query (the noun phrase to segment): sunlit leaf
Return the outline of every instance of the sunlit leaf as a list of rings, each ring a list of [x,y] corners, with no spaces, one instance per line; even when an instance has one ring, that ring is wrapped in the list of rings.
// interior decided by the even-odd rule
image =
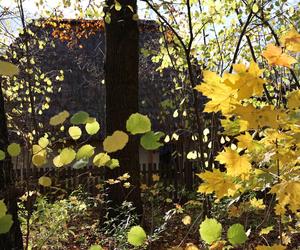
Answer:
[[[76,159],[78,160],[84,158],[89,158],[94,155],[94,147],[88,144],[86,144],[79,148],[78,152],[77,150]]]
[[[136,114],[132,114],[128,119],[126,123],[126,127],[127,131],[134,135],[137,134],[142,134],[147,132],[151,130],[151,122],[148,116],[140,114],[141,113],[134,113]]]
[[[21,148],[19,144],[15,143],[11,143],[7,148],[7,150],[10,156],[14,157],[18,156],[21,152]]]
[[[11,63],[2,61],[0,59],[0,75],[11,76],[9,77],[19,74],[19,70],[17,66]]]
[[[39,178],[38,183],[43,186],[46,187],[47,187],[51,186],[52,182],[51,178],[44,176],[43,176]]]
[[[133,226],[128,233],[128,234],[127,238],[129,243],[134,246],[142,246],[145,242],[147,237],[145,232],[143,228],[139,226]]]
[[[78,140],[81,136],[82,132],[80,128],[80,127],[77,126],[73,126],[69,128],[68,131],[69,134],[73,140]]]
[[[199,230],[201,238],[206,242],[206,243],[211,244],[221,238],[222,226],[216,219],[211,219],[207,218],[200,224],[200,228]]]
[[[87,122],[85,126],[85,128],[87,132],[89,135],[93,135],[97,133],[99,131],[100,127],[99,123],[96,120],[92,122]]]
[[[230,226],[227,232],[227,237],[230,243],[235,246],[235,245],[239,245],[245,243],[248,238],[244,229],[244,226],[240,224],[235,224],[231,226]]]
[[[117,130],[111,136],[107,136],[103,142],[103,147],[105,151],[109,153],[114,152],[120,150],[124,148],[128,142],[129,138],[127,134],[125,132]]]

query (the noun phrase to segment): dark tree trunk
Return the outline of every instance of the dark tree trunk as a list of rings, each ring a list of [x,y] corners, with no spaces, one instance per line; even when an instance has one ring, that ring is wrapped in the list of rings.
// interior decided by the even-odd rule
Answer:
[[[133,20],[133,12],[126,6],[130,5],[136,14],[137,8],[136,0],[118,0],[122,7],[121,11],[116,11],[115,8],[108,8],[116,3],[112,0],[106,0],[108,7],[106,11],[111,14],[111,22],[106,24],[106,46],[105,73],[106,95],[106,134],[110,135],[116,130],[126,131],[126,121],[131,114],[138,112],[138,80],[139,58],[139,34],[137,21]],[[130,136],[129,142],[124,149],[113,154],[111,156],[120,160],[120,168],[106,171],[106,178],[116,178],[124,173],[129,173],[130,177],[129,181],[133,187],[125,190],[120,184],[110,185],[108,193],[108,200],[112,201],[111,205],[115,207],[120,205],[125,200],[132,201],[138,214],[142,215],[142,206],[140,192],[139,146],[138,138]]]
[[[18,220],[17,210],[16,193],[13,176],[13,169],[11,159],[6,155],[6,159],[0,162],[0,199],[4,199],[5,204],[7,205],[8,211],[13,217],[14,222],[10,230],[7,234],[0,234],[0,250],[19,250],[23,249],[23,245],[22,236],[20,228],[20,224]],[[1,85],[2,85],[2,80],[0,76],[0,148],[5,152],[8,145],[8,135],[4,105],[4,101],[3,96]]]

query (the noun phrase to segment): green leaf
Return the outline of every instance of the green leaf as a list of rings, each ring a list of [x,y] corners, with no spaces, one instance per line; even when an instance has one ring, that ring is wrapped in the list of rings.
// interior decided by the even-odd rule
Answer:
[[[105,165],[111,169],[113,169],[119,167],[120,167],[119,160],[117,159],[112,159],[105,164]]]
[[[0,61],[0,75],[4,75],[8,76],[12,77],[10,76],[17,75],[19,72],[19,70],[17,66],[13,64],[8,62]]]
[[[6,155],[5,156],[5,152],[1,150],[0,151],[0,160],[4,160]]]
[[[144,149],[149,150],[155,150],[159,148],[161,146],[163,146],[163,143],[160,143],[159,141],[162,136],[164,136],[164,133],[162,132],[157,132],[149,131],[141,137],[140,142],[140,143]]]
[[[51,178],[44,176],[43,176],[39,178],[38,183],[43,186],[46,187],[47,187],[51,186],[52,182]]]
[[[88,144],[84,145],[78,150],[78,151],[76,155],[76,159],[78,160],[84,158],[89,158],[94,155],[94,147]]]
[[[103,250],[103,248],[99,245],[91,245],[89,249],[90,250]]]
[[[126,127],[127,131],[134,135],[137,134],[142,134],[147,132],[151,130],[151,122],[148,116],[137,113],[135,113],[130,116],[126,123]]]
[[[256,4],[254,4],[252,8],[252,10],[255,14],[256,13],[259,11],[259,6]]]
[[[244,229],[244,226],[240,224],[234,224],[228,229],[227,233],[227,237],[229,241],[232,245],[239,245],[244,243],[248,238]]]
[[[8,147],[7,150],[10,156],[15,157],[19,155],[21,151],[21,148],[19,144],[15,143],[11,143]]]
[[[70,122],[75,125],[84,124],[86,124],[88,120],[89,116],[90,115],[86,112],[84,111],[80,111],[76,113],[70,118]]]
[[[85,126],[85,128],[87,132],[89,135],[93,135],[97,133],[99,131],[100,127],[99,123],[96,120],[92,122],[87,122]]]
[[[72,167],[74,168],[72,169],[81,169],[85,167],[86,165],[87,167],[88,161],[89,163],[88,159],[82,158],[84,159],[80,159],[80,160],[75,162]]]
[[[207,218],[200,224],[200,228],[199,230],[201,238],[206,242],[206,243],[211,244],[216,241],[221,237],[222,225],[215,219],[211,219]]]
[[[2,217],[6,214],[7,210],[7,208],[3,200],[0,200],[0,217]]]
[[[0,234],[4,234],[8,232],[9,232],[10,229],[13,224],[12,215],[8,214],[6,215],[5,215],[1,217],[0,218]]]
[[[133,226],[128,233],[128,241],[131,245],[135,246],[139,246],[143,245],[147,237],[145,232],[143,228],[139,226]]]

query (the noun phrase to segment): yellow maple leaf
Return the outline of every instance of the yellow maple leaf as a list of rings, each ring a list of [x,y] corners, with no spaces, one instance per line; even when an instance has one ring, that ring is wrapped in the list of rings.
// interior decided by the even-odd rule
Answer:
[[[294,213],[296,213],[299,208],[300,210],[300,182],[298,181],[284,181],[275,185],[271,188],[270,193],[275,193],[276,195],[276,199],[278,202],[275,208],[275,213],[278,215],[283,215],[286,211],[286,207],[287,207]]]
[[[269,65],[275,65],[282,66],[286,67],[291,68],[291,64],[293,64],[297,62],[298,61],[294,58],[285,53],[283,53],[281,48],[276,46],[273,44],[269,44],[268,43],[267,48],[264,52],[263,50],[262,56],[267,59]]]
[[[234,177],[238,177],[247,178],[251,170],[251,163],[249,162],[249,158],[245,155],[240,155],[235,151],[228,147],[227,148],[226,146],[225,151],[220,152],[216,158],[216,160],[220,162],[221,164],[225,164],[227,170],[227,174]]]
[[[259,96],[263,95],[263,86],[266,81],[260,77],[264,71],[259,68],[258,64],[253,61],[249,65],[248,69],[245,65],[241,64],[236,64],[232,66],[237,74],[235,77],[234,85],[238,89],[238,100],[243,100],[241,99],[249,98],[254,95]],[[227,75],[225,74],[226,77],[228,77],[228,73]],[[230,81],[233,82],[233,80]]]
[[[244,148],[251,149],[253,146],[253,139],[251,135],[247,132],[245,134],[237,136],[236,138],[238,141],[238,147],[240,148]]]
[[[205,106],[204,112],[217,112],[221,111],[224,115],[230,113],[234,107],[233,105],[237,102],[236,98],[237,94],[237,90],[232,88],[225,84],[223,82],[222,78],[215,73],[210,71],[203,71],[203,83],[195,87],[196,90],[200,92],[204,95],[211,99]]]
[[[236,107],[233,113],[239,116],[241,120],[247,121],[248,125],[248,129],[256,129],[265,127],[278,128],[280,119],[283,114],[280,110],[276,110],[273,106],[266,106],[260,109],[256,109],[252,104],[249,104],[245,106],[241,105],[236,105]]]
[[[285,250],[286,248],[287,247],[280,245],[276,244],[271,246],[266,246],[260,245],[256,247],[256,250]]]
[[[288,100],[287,105],[289,109],[293,109],[298,108],[300,107],[300,90],[294,90],[296,91],[292,91],[288,96]]]
[[[266,206],[264,205],[263,200],[264,199],[256,199],[256,197],[255,197],[251,199],[250,198],[250,202],[251,206],[257,209],[265,209]]]
[[[235,184],[230,176],[228,176],[223,172],[222,172],[218,169],[214,169],[213,172],[207,171],[203,173],[196,175],[199,177],[204,181],[200,186],[199,185],[198,192],[208,194],[214,193],[215,192],[217,198],[220,199],[226,196],[233,196],[240,187],[239,185]]]
[[[288,50],[296,52],[300,52],[300,35],[295,29],[291,29],[283,35],[280,39],[281,44],[287,48]]]

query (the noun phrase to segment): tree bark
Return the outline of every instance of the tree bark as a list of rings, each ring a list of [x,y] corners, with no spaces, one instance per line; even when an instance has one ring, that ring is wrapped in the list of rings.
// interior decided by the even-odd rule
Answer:
[[[106,15],[110,15],[111,22],[105,24],[106,34],[105,74],[106,94],[106,134],[110,135],[116,130],[126,131],[126,121],[131,114],[138,112],[138,80],[139,58],[139,33],[137,21],[133,20],[133,14],[137,13],[137,4],[136,0],[118,0],[122,7],[120,11],[109,7],[114,5],[115,1],[111,0],[105,1],[108,6],[106,10]],[[142,215],[142,206],[140,192],[139,144],[138,138],[131,135],[129,141],[124,149],[111,155],[111,156],[120,160],[120,168],[112,170],[107,169],[106,174],[106,179],[115,178],[127,172],[130,176],[129,182],[133,185],[128,189],[123,188],[121,184],[108,185],[108,199],[114,207],[121,205],[124,200],[132,201],[138,214]],[[130,5],[134,11],[134,12],[127,6]]]
[[[12,215],[13,219],[13,224],[9,232],[5,234],[0,234],[0,250],[19,250],[23,249],[22,233],[21,232],[19,220],[18,221],[17,208],[16,193],[14,180],[13,169],[11,158],[7,155],[5,160],[0,161],[0,199],[4,199],[5,204],[6,204],[8,209],[8,213]],[[0,76],[0,147],[4,152],[9,144],[8,139],[8,135],[4,105],[4,100],[2,90],[2,80]]]

